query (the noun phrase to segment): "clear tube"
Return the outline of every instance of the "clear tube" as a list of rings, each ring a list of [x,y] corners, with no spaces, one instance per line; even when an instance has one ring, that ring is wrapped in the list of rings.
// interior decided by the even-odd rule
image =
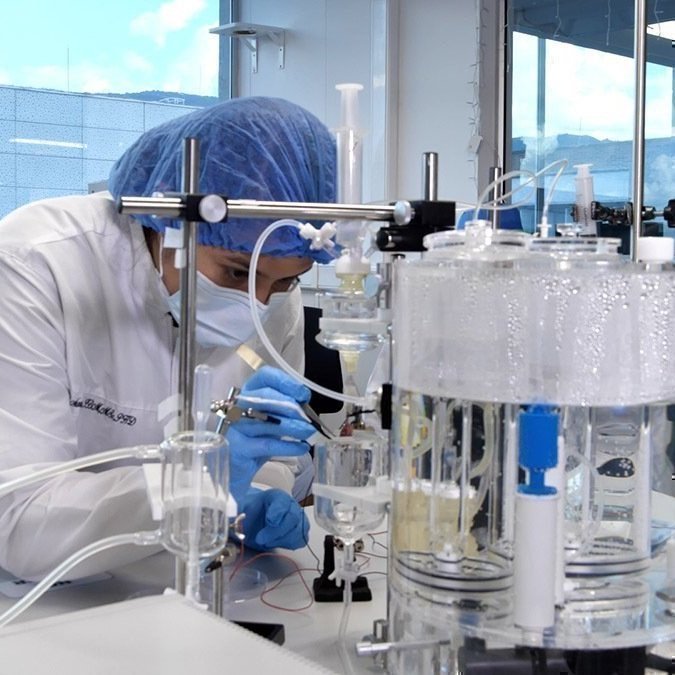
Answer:
[[[542,222],[547,223],[548,210],[557,184],[564,170],[568,164],[568,159],[562,159],[553,162],[539,172],[542,174],[553,168],[559,164],[560,166],[552,181],[548,192],[545,198],[542,213]]]
[[[202,505],[201,483],[204,466],[202,453],[199,446],[195,445],[192,449],[193,454],[191,471],[192,487],[192,502],[190,507],[186,586],[186,597],[196,603],[200,603],[200,553],[199,548]],[[212,370],[208,365],[200,364],[195,369],[192,415],[195,425],[195,440],[197,444],[206,441],[205,432],[210,410],[212,377]]]
[[[258,261],[265,242],[269,235],[278,228],[290,226],[297,227],[298,223],[294,220],[284,219],[275,222],[268,226],[260,235],[252,252],[248,282],[249,304],[252,318],[257,332],[264,346],[280,368],[300,382],[314,391],[330,398],[364,407],[367,402],[365,398],[347,395],[323,387],[311,381],[295,370],[274,347],[265,332],[256,307],[256,276]]]
[[[601,477],[596,466],[584,455],[574,448],[568,447],[567,454],[572,457],[585,466],[589,473],[594,476],[594,488],[596,495],[594,498],[595,513],[591,513],[591,518],[589,522],[589,526],[584,531],[581,543],[578,550],[567,556],[567,561],[572,561],[587,554],[592,547],[597,533],[601,525],[604,512],[604,493],[600,485],[600,481]]]
[[[43,579],[28,593],[0,616],[0,628],[6,625],[27,609],[45,592],[55,583],[79,563],[91,556],[113,547],[132,544],[143,546],[156,545],[161,543],[160,532],[157,530],[115,535],[98,541],[86,546],[75,553],[58,566]]]
[[[478,219],[480,209],[486,207],[486,204],[492,204],[489,208],[493,210],[505,210],[515,208],[517,204],[497,204],[494,199],[489,202],[485,201],[488,196],[497,185],[515,177],[526,177],[525,181],[513,189],[499,197],[500,201],[508,198],[537,180],[538,175],[525,170],[515,170],[504,174],[490,184],[484,189],[476,203],[474,214],[474,220]],[[534,189],[537,187],[532,185],[530,189]],[[528,195],[528,200],[532,195]]]
[[[18,489],[34,484],[61,474],[125,458],[148,459],[152,460],[161,458],[161,452],[159,446],[153,445],[142,445],[122,448],[105,451],[66,462],[62,462],[21,477],[0,484],[0,498]]]
[[[336,90],[340,92],[341,100],[341,116],[340,127],[335,131],[337,158],[337,189],[338,201],[342,203],[357,204],[362,203],[362,154],[363,150],[361,134],[359,126],[358,95],[364,86],[354,83],[336,84]],[[365,226],[362,221],[344,221],[338,230],[336,240],[348,253],[351,257],[361,261]]]
[[[352,583],[350,573],[354,564],[353,561],[354,550],[353,543],[345,541],[343,550],[344,558],[344,568],[346,572],[343,585],[343,610],[338,631],[338,648],[340,657],[344,670],[347,675],[354,675],[354,670],[349,652],[346,633],[350,615],[352,602]]]
[[[507,193],[499,197],[500,201],[504,200],[531,183],[535,181],[541,176],[545,174],[558,165],[560,166],[545,198],[542,213],[542,223],[547,223],[547,216],[553,193],[562,174],[568,163],[567,158],[555,161],[544,167],[539,171],[535,173],[524,170],[515,170],[507,173],[501,176],[486,187],[478,199],[473,219],[477,219],[481,208],[486,208],[486,205],[494,202],[485,202],[485,200],[492,190],[498,185],[514,177],[521,176],[526,177],[526,181]],[[503,210],[515,208],[523,202],[516,204],[495,204],[489,207],[493,210]]]

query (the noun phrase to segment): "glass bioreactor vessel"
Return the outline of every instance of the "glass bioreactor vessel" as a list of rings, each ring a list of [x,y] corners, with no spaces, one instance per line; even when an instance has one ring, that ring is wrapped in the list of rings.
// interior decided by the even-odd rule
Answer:
[[[610,649],[650,644],[675,637],[675,594],[665,571],[653,561],[672,528],[672,517],[662,538],[651,514],[652,460],[668,443],[667,405],[675,400],[675,271],[670,263],[634,263],[617,254],[618,240],[594,238],[540,238],[519,232],[494,230],[478,221],[465,229],[427,235],[425,258],[395,263],[392,331],[394,400],[390,466],[393,491],[390,516],[389,641],[418,644],[417,649],[392,649],[387,656],[390,673],[434,672],[438,665],[451,663],[466,637],[473,636],[501,646],[520,645],[566,649]]]

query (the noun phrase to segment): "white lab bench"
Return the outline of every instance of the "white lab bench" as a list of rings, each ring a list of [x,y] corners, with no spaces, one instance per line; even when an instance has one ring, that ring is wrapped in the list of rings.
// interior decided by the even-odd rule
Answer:
[[[344,673],[337,649],[337,632],[342,610],[342,603],[313,603],[308,609],[292,612],[268,607],[255,595],[227,606],[227,616],[233,620],[284,624],[285,644],[280,648],[209,614],[177,604],[178,599],[160,596],[173,581],[174,559],[169,554],[161,553],[145,560],[114,570],[108,578],[87,584],[66,586],[48,592],[11,625],[0,631],[0,673],[47,672],[54,675],[110,674],[119,672],[170,675],[187,672],[186,663],[195,658],[194,667],[205,673],[222,672],[225,667],[240,672],[259,672],[273,664],[272,671],[300,675],[306,673]],[[352,644],[371,632],[373,620],[385,618],[386,576],[377,573],[386,570],[386,559],[372,556],[365,571],[373,594],[373,601],[352,603],[348,634]],[[267,601],[288,608],[305,606],[310,598],[297,574],[288,577],[278,589],[268,594]],[[255,568],[263,571],[271,582],[288,574],[294,568],[288,559],[266,557],[254,562]],[[283,553],[298,564],[310,589],[314,578],[318,576],[316,558],[306,549]],[[383,556],[386,535],[364,536],[365,552]],[[324,531],[313,523],[310,539],[311,550],[322,560]],[[382,673],[370,658],[354,657],[352,661],[356,673]],[[675,656],[675,643],[657,646],[656,652],[664,656]],[[15,601],[0,595],[0,612],[6,609]],[[674,502],[669,498],[657,505],[670,510]],[[144,650],[150,642],[155,650]]]
[[[166,552],[115,570],[105,579],[79,585],[68,585],[49,591],[12,623],[0,631],[0,673],[36,672],[35,665],[49,663],[50,674],[108,673],[99,666],[91,671],[92,658],[106,659],[107,642],[111,642],[112,656],[117,662],[110,664],[112,672],[172,675],[184,672],[181,653],[193,654],[194,666],[203,672],[210,674],[209,663],[213,662],[213,672],[224,672],[228,665],[238,667],[237,673],[264,669],[270,660],[277,666],[275,673],[292,667],[294,675],[304,672],[302,660],[295,661],[294,654],[305,660],[306,672],[343,672],[337,648],[337,634],[343,603],[313,603],[308,609],[294,612],[271,608],[263,603],[257,595],[226,605],[226,615],[232,620],[284,624],[285,642],[282,649],[250,634],[251,639],[242,638],[243,629],[234,635],[211,614],[204,612],[209,619],[196,618],[185,608],[176,607],[172,600],[158,597],[174,582],[174,558]],[[386,559],[372,556],[363,571],[369,573],[367,577],[373,601],[352,603],[348,635],[353,644],[371,632],[373,620],[385,618]],[[297,551],[279,551],[284,557],[263,557],[252,564],[267,575],[270,585],[295,569],[289,559],[296,561],[311,591],[313,579],[319,576],[316,560],[307,548]],[[295,574],[285,579],[278,589],[269,592],[267,600],[276,605],[289,608],[306,606],[310,599],[299,576]],[[159,652],[140,652],[138,644],[124,635],[137,635],[138,629],[145,633],[145,641],[165,642]],[[323,564],[323,539],[326,533],[312,522],[310,545]],[[380,533],[375,539],[364,537],[365,550],[381,556],[385,553],[386,535]],[[356,673],[382,672],[371,659],[353,656]],[[107,633],[105,643],[86,650],[80,647],[86,640],[95,641],[101,630]],[[10,607],[15,600],[0,595],[0,612]],[[218,630],[224,635],[221,641],[213,638]],[[73,662],[66,668],[69,652]],[[129,662],[136,664],[136,669],[129,670]],[[37,650],[25,649],[33,643]],[[59,669],[60,658],[63,663],[64,670]],[[202,644],[210,636],[208,645]]]

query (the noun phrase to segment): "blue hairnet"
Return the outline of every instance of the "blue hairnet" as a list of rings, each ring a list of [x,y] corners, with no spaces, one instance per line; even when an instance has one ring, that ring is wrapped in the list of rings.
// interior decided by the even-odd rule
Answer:
[[[324,124],[303,108],[282,99],[263,97],[250,97],[227,101],[174,119],[147,131],[120,157],[111,170],[108,186],[113,197],[130,196],[149,196],[156,192],[182,192],[183,141],[187,137],[194,137],[200,140],[199,192],[225,195],[230,198],[298,202],[333,202],[335,198],[336,151],[334,138]],[[221,223],[199,223],[198,243],[251,254],[260,232],[274,219],[233,218]],[[262,252],[267,255],[311,257],[321,263],[333,259],[327,252],[310,250],[310,242],[300,237],[295,227],[284,227],[276,230],[267,240]],[[137,215],[137,219],[146,227],[163,233],[166,226],[179,227],[180,221]]]

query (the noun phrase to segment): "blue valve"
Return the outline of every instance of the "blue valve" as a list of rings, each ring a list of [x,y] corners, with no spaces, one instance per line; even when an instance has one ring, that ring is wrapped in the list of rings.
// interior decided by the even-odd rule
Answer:
[[[519,486],[519,491],[525,494],[538,495],[547,495],[556,494],[556,488],[545,485],[545,471],[557,466],[558,458],[557,446],[558,440],[559,416],[553,407],[544,405],[532,405],[526,410],[521,412],[519,416],[519,463],[522,468],[527,470],[529,482]]]

